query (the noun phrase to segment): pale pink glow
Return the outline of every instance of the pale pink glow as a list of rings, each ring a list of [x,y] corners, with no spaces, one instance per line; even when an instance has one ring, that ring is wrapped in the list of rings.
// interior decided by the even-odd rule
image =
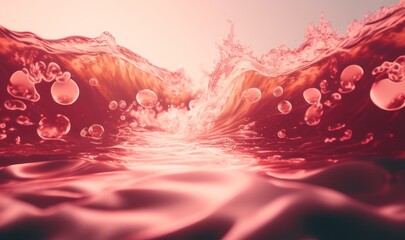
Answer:
[[[28,1],[16,0],[4,3],[0,9],[0,24],[7,28],[19,31],[31,31],[45,38],[55,39],[73,35],[95,37],[106,31],[111,32],[119,45],[124,46],[146,58],[156,65],[173,70],[184,68],[187,74],[196,78],[201,78],[203,71],[211,71],[217,58],[218,51],[216,44],[220,44],[229,32],[230,26],[229,20],[234,23],[238,39],[244,44],[249,45],[256,55],[260,55],[273,48],[283,44],[293,48],[301,44],[304,38],[305,30],[310,23],[318,23],[322,13],[333,23],[333,27],[343,34],[350,22],[354,19],[362,19],[368,11],[373,11],[384,5],[390,5],[400,2],[396,0],[380,0],[371,2],[366,0],[353,1],[345,0],[324,1],[320,0],[300,1],[289,0],[276,2],[263,0],[247,1],[240,0],[234,1],[226,0],[218,1],[214,0],[200,1],[177,0],[127,1],[123,0],[115,1],[77,0],[56,2],[49,0]]]

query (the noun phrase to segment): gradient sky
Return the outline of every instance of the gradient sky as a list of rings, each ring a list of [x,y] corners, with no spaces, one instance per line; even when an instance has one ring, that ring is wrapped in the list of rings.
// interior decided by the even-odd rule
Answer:
[[[17,0],[0,0],[0,25],[12,30],[33,32],[44,38],[53,39],[74,35],[81,35],[91,37],[95,37],[104,31],[108,31],[115,37],[118,44],[124,46],[150,60],[155,65],[173,70],[183,67],[188,75],[198,78],[202,76],[202,70],[211,71],[218,56],[217,44],[221,43],[228,33],[230,28],[229,20],[235,23],[235,27],[237,38],[242,44],[250,46],[254,54],[260,55],[273,48],[283,44],[293,48],[297,47],[303,40],[306,27],[311,23],[318,24],[322,13],[326,19],[331,21],[334,29],[340,33],[344,33],[349,23],[355,19],[362,19],[368,12],[378,10],[382,5],[390,6],[399,2],[399,0],[282,0],[278,1],[270,0],[130,0],[80,0],[62,1],[40,0],[33,1]]]

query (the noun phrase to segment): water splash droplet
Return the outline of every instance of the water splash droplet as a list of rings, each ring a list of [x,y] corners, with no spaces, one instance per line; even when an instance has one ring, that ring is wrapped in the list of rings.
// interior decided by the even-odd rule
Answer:
[[[88,134],[88,128],[86,127],[84,128],[80,131],[80,135],[81,137],[85,137],[88,136],[89,132]]]
[[[292,109],[292,105],[289,101],[285,100],[284,100],[280,102],[279,103],[277,107],[277,109],[278,109],[280,113],[285,114],[286,114],[290,113]]]
[[[22,111],[26,110],[26,104],[23,102],[19,100],[6,100],[4,103],[4,107],[8,110],[18,110]]]
[[[158,100],[156,93],[151,90],[147,89],[145,89],[140,91],[139,91],[136,96],[136,99],[139,104],[140,105],[145,108],[152,108],[157,104]]]
[[[40,95],[38,93],[35,88],[35,84],[31,81],[29,79],[28,75],[22,71],[16,71],[11,75],[10,79],[10,83],[7,87],[7,90],[9,94],[16,98],[27,100],[34,102],[36,102],[40,99]]]
[[[53,84],[51,88],[51,93],[52,97],[56,103],[63,105],[70,105],[72,104],[78,99],[80,91],[78,86],[75,81],[71,79],[65,82],[61,82],[55,81]]]
[[[317,104],[319,103],[321,99],[321,95],[320,91],[316,88],[308,88],[310,89],[306,89],[303,93],[303,96],[306,102],[310,104]]]
[[[273,95],[276,97],[280,97],[283,93],[283,88],[281,86],[277,86],[277,87],[273,89]]]
[[[98,139],[102,138],[102,136],[104,133],[104,129],[102,125],[98,124],[95,124],[91,125],[88,129],[88,133],[94,138]]]
[[[332,108],[336,107],[339,102],[340,102],[342,97],[341,98],[341,94],[337,93],[333,93],[332,95],[331,93],[330,99],[325,101],[324,104],[324,105],[329,107]]]
[[[65,135],[70,131],[71,126],[70,121],[66,116],[59,114],[57,114],[55,118],[50,118],[44,117],[40,120],[38,124],[37,133],[42,139],[49,140],[59,139]]]
[[[242,96],[244,100],[248,101],[249,103],[253,103],[259,101],[261,97],[261,91],[257,88],[251,88],[247,89],[242,92]]]

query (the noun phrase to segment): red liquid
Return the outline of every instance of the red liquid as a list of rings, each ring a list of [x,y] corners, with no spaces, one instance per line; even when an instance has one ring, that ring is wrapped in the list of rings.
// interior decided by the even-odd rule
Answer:
[[[31,33],[18,33],[0,27],[0,239],[219,239],[405,239],[405,76],[405,8],[400,5],[380,12],[351,27],[351,31],[341,38],[332,33],[325,22],[318,28],[309,28],[306,42],[296,51],[283,48],[273,50],[257,59],[233,42],[232,33],[222,47],[221,60],[208,80],[208,88],[195,91],[197,83],[187,78],[181,72],[173,73],[155,66],[139,56],[115,44],[113,37],[107,33],[95,39],[72,37],[52,41],[42,39]]]

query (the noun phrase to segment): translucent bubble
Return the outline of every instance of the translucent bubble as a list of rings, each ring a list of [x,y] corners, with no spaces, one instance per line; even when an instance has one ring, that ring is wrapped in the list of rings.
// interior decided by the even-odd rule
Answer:
[[[393,111],[401,109],[405,106],[405,81],[399,82],[394,82],[389,79],[384,79],[373,84],[370,91],[370,97],[373,103],[378,107],[384,110],[389,111]]]
[[[253,103],[259,101],[261,97],[261,91],[257,88],[250,88],[243,91],[242,94],[243,99],[251,103]]]
[[[286,114],[290,113],[292,109],[292,105],[289,101],[285,100],[284,100],[280,102],[277,107],[280,112],[280,113],[285,114]]]
[[[324,104],[325,105],[331,108],[333,108],[337,106],[337,105],[340,101],[342,97],[341,98],[341,94],[337,93],[333,93],[332,95],[331,93],[330,99],[325,101]]]
[[[345,141],[351,139],[352,135],[352,130],[348,129],[343,133],[343,135],[340,139],[340,141]]]
[[[320,104],[314,104],[306,110],[304,118],[305,123],[310,126],[314,126],[318,124],[321,120],[323,113],[322,105]]]
[[[82,137],[86,137],[88,134],[88,128],[86,127],[84,128],[80,131],[80,136]]]
[[[123,121],[127,118],[123,115],[119,117],[121,118],[120,119]]]
[[[24,111],[26,108],[26,104],[23,102],[19,100],[6,100],[4,103],[4,107],[8,110],[17,110]]]
[[[44,80],[48,82],[54,81],[53,80],[57,77],[55,76],[61,75],[61,70],[58,64],[54,62],[50,62],[52,63],[49,63],[46,71],[46,78]]]
[[[28,125],[33,125],[33,121],[32,123],[31,121],[28,117],[24,115],[21,115],[17,117],[16,122],[21,125],[30,126]]]
[[[104,133],[104,129],[102,125],[96,124],[94,124],[90,126],[88,130],[88,133],[94,138],[100,139]]]
[[[36,90],[35,88],[35,84],[31,81],[29,79],[28,75],[22,71],[16,71],[11,75],[10,80],[10,84],[7,86],[7,90],[9,94],[16,98],[28,100],[33,102],[37,102],[40,98],[40,96]]]
[[[276,97],[280,97],[283,93],[283,88],[281,86],[277,86],[277,87],[273,89],[273,95]]]
[[[96,78],[93,78],[89,79],[89,84],[92,86],[97,86],[98,84],[98,80]]]
[[[158,100],[156,93],[151,90],[147,89],[145,89],[140,91],[139,91],[136,96],[136,99],[139,104],[140,105],[145,108],[152,108],[157,104]]]
[[[280,138],[285,138],[286,136],[286,130],[284,129],[282,129],[278,131],[277,136]]]
[[[329,85],[328,81],[324,79],[324,80],[321,81],[319,85],[320,86],[320,90],[322,94],[326,94],[326,93],[330,92]]]
[[[43,139],[51,140],[54,139],[59,139],[65,135],[70,131],[71,126],[70,121],[66,116],[59,114],[57,114],[55,118],[50,118],[44,117],[39,121],[37,131],[38,135]]]
[[[346,82],[355,82],[359,81],[362,77],[364,73],[363,69],[358,65],[348,65],[342,72],[340,78],[341,81]]]
[[[122,109],[124,109],[127,105],[127,103],[123,100],[120,101],[118,106]]]
[[[66,72],[68,71],[64,72],[63,73],[56,76],[55,80],[59,82],[64,83],[70,80],[71,79],[71,75],[70,72]]]
[[[65,82],[63,82],[55,81],[52,86],[51,89],[51,94],[55,102],[62,105],[70,105],[74,103],[78,98],[80,93],[79,88],[75,81],[71,79]]]
[[[341,87],[337,90],[341,93],[347,93],[352,92],[355,88],[355,86],[354,82],[350,81],[340,81],[340,85]]]
[[[110,102],[108,107],[110,108],[108,109],[114,110],[118,107],[118,103],[116,101],[112,101]]]
[[[315,88],[308,88],[310,89],[306,89],[303,93],[303,96],[306,102],[310,104],[316,104],[320,102],[321,98],[321,94],[319,90]]]

